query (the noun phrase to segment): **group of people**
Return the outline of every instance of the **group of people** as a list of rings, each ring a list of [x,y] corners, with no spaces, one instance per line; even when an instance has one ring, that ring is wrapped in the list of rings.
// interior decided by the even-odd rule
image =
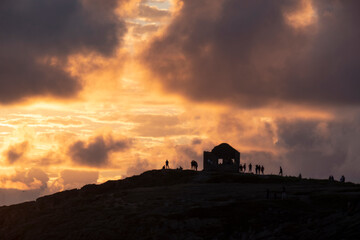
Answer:
[[[161,168],[164,169],[169,169],[169,162],[170,161],[166,160],[165,165]]]
[[[255,173],[258,174],[264,174],[264,166],[262,165],[255,165]],[[195,160],[192,160],[191,163],[191,168],[197,171],[198,164],[197,163]],[[239,168],[240,172],[246,172],[246,163],[242,164],[244,165],[240,164]],[[167,160],[166,159],[165,164],[162,169],[169,169],[169,161]],[[283,176],[283,170],[281,166],[280,165],[279,175],[282,176]],[[252,166],[251,162],[248,166],[248,171],[251,172],[252,172]],[[345,178],[343,174],[340,179],[340,182],[345,182]],[[334,181],[334,178],[331,174],[329,177],[329,181]],[[182,170],[182,167],[177,168],[181,170]],[[300,180],[301,178],[301,173],[299,176]]]
[[[264,166],[260,165],[255,165],[255,173],[258,174],[264,174]],[[244,165],[240,164],[239,168],[240,172],[246,172],[246,163],[242,164]],[[191,168],[197,170],[198,165],[196,161],[193,160],[191,163]],[[166,159],[165,164],[162,168],[163,169],[169,169],[169,161],[167,160]],[[249,172],[252,172],[252,164],[250,163],[248,167]],[[282,177],[282,169],[280,166],[280,173],[279,173]],[[179,168],[182,170],[182,167]]]
[[[343,174],[340,179],[340,182],[344,183],[345,181],[345,177]],[[335,182],[333,175],[330,175],[329,177],[329,181],[333,182],[334,180]]]
[[[193,170],[197,171],[198,165],[198,163],[194,160],[192,160],[191,163],[191,169],[195,169]],[[170,169],[169,165],[169,161],[167,159],[165,162],[165,165],[163,165],[162,169]],[[184,169],[180,166],[176,169],[178,170],[182,170]]]
[[[264,166],[260,165],[255,165],[255,173],[258,174],[264,174]],[[240,172],[244,172],[245,174],[246,170],[246,164],[245,162],[242,166],[241,163],[239,167]],[[248,166],[248,171],[251,172],[252,172],[252,166],[251,162]]]
[[[255,165],[255,173],[258,174],[264,174],[264,169],[265,169],[263,165]],[[197,163],[195,160],[192,160],[191,163],[191,168],[196,170],[197,171],[198,164]],[[246,172],[246,163],[242,164],[240,164],[239,168],[240,172]],[[163,169],[169,169],[169,161],[167,160],[166,159],[165,164],[162,168]],[[251,162],[248,166],[248,171],[251,172],[252,172],[252,166]],[[279,175],[282,176],[283,174],[282,167],[280,167]],[[345,179],[344,176],[342,176],[344,183]],[[329,180],[331,180],[332,175],[331,177],[330,175]],[[179,168],[182,170],[182,167]],[[342,181],[342,179],[339,180]]]
[[[255,169],[256,174],[261,174],[259,173],[264,174],[264,166],[258,165],[257,166],[256,164]]]

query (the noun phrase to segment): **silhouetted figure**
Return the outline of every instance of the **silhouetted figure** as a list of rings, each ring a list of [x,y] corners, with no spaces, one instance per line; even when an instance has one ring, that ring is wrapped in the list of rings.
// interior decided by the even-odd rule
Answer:
[[[198,163],[194,160],[192,160],[191,163],[191,169],[195,169],[193,170],[197,171],[198,165]]]
[[[281,165],[280,168],[279,175],[282,176],[283,176],[283,171]]]
[[[249,172],[252,172],[252,164],[250,162],[249,167]]]
[[[240,164],[239,167],[240,172],[243,172],[243,165]]]
[[[169,169],[169,161],[167,159],[166,161],[165,164],[166,162],[165,167],[167,169]]]
[[[345,178],[343,174],[340,179],[340,182],[344,183],[345,182]]]
[[[329,181],[332,182],[334,181],[334,179],[333,175],[330,175],[329,177]]]
[[[264,174],[264,166],[261,166],[261,172],[263,176]]]
[[[302,174],[300,173],[298,177],[300,179],[302,179]]]
[[[165,169],[165,165],[163,165],[162,169]]]
[[[243,168],[244,172],[246,172],[246,163],[244,163]]]

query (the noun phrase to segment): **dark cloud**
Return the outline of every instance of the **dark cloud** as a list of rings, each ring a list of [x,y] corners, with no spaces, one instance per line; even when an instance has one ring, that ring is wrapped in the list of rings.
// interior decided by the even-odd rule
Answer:
[[[200,154],[192,147],[194,146],[182,145],[176,145],[175,148],[176,154],[176,158],[174,163],[169,163],[172,164],[171,168],[176,168],[181,166],[181,167],[189,169],[191,166],[190,164],[192,160],[194,160],[198,162],[198,168],[201,169],[203,168],[203,163],[202,159],[203,159],[202,153]]]
[[[247,163],[258,164],[263,164],[271,162],[276,160],[278,158],[273,153],[264,151],[251,151],[247,152],[241,153],[241,162]]]
[[[294,121],[278,120],[277,122],[279,139],[277,143],[278,146],[283,146],[289,149],[307,149],[316,145],[322,145],[329,141],[329,139],[323,136],[319,133],[318,127],[321,122],[313,120],[314,121],[301,121],[303,120]]]
[[[28,188],[32,189],[37,188],[41,190],[45,190],[47,187],[47,183],[49,179],[48,175],[42,170],[37,168],[31,168],[30,170],[26,171],[17,171],[15,175],[7,177],[4,178],[6,179],[1,179],[2,181],[5,180],[9,180],[13,182],[19,182],[25,184]],[[40,187],[37,182],[40,182]]]
[[[278,156],[271,152],[263,151],[250,151],[246,152],[241,152],[240,161],[241,164],[247,163],[245,164],[248,166],[251,163],[253,167],[251,171],[255,172],[255,165],[259,164],[263,166],[264,166],[265,174],[274,174],[278,173],[280,164],[279,163],[279,156]],[[249,170],[248,167],[247,167],[247,171]]]
[[[342,120],[316,121],[312,120],[281,120],[277,121],[278,133],[278,141],[277,146],[282,159],[289,173],[295,175],[301,173],[307,176],[325,178],[331,174],[335,176],[339,177],[343,174],[347,175],[353,181],[359,181],[359,176],[351,169],[358,169],[360,166],[359,158],[360,152],[357,144],[360,140],[360,120],[356,117],[352,119]]]
[[[183,8],[167,29],[163,36],[156,38],[142,56],[144,62],[161,82],[166,90],[179,93],[191,99],[202,101],[220,101],[248,107],[255,107],[273,103],[288,102],[307,104],[360,104],[360,97],[358,93],[360,72],[359,64],[360,60],[360,30],[356,23],[360,21],[360,2],[356,0],[342,1],[312,1],[317,19],[314,24],[299,28],[290,25],[286,16],[304,7],[304,1],[296,0],[281,0],[277,1],[255,0],[238,1],[234,0],[213,1],[201,0],[197,1],[183,0]]]
[[[154,168],[154,165],[150,163],[147,159],[142,159],[138,158],[133,165],[129,166],[126,172],[126,176],[129,177],[140,174],[146,171],[150,170]]]
[[[126,31],[124,21],[119,19],[114,10],[119,4],[127,0],[111,0],[103,2],[86,0],[55,0],[51,1],[43,0],[2,0],[0,6],[0,103],[10,103],[34,96],[44,96],[67,97],[73,96],[81,87],[81,82],[64,70],[68,57],[74,54],[96,53],[105,56],[110,56],[118,45]]]
[[[198,145],[202,143],[202,139],[196,138],[194,138],[191,143],[193,145]]]
[[[70,145],[68,149],[68,154],[72,159],[74,163],[81,165],[89,166],[94,167],[98,167],[105,166],[109,164],[109,154],[113,152],[117,152],[126,150],[130,147],[131,141],[128,139],[114,140],[112,136],[98,136],[88,142],[82,141],[77,141]]]
[[[29,143],[26,141],[24,141],[24,142],[12,145],[4,152],[4,154],[8,163],[12,164],[19,160],[21,158],[22,158],[29,148]]]

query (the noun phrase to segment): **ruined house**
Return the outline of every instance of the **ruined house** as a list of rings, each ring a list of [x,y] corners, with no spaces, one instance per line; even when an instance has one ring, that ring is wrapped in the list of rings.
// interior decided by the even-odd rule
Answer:
[[[223,143],[219,145],[214,147],[211,152],[204,151],[203,160],[204,171],[212,171],[233,172],[239,172],[240,160],[240,152],[239,152],[228,144],[227,143]]]

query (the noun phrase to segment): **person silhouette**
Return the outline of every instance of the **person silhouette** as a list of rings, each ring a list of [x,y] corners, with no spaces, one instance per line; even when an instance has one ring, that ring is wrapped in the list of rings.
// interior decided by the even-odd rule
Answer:
[[[244,172],[246,172],[246,164],[245,162],[243,166]]]
[[[243,173],[243,165],[240,164],[239,168],[241,173],[242,171]]]
[[[252,164],[250,163],[248,167],[249,167],[249,172],[252,172]]]
[[[345,182],[345,178],[343,174],[340,179],[340,182],[344,183]]]
[[[191,163],[191,169],[195,169],[195,171],[197,171],[198,165],[196,161],[194,160],[192,160]]]
[[[167,169],[169,169],[169,161],[167,159],[166,161],[165,164],[166,162],[165,167]]]
[[[264,166],[261,166],[261,172],[264,176]]]
[[[280,168],[279,175],[282,176],[283,176],[283,171],[281,165]]]

